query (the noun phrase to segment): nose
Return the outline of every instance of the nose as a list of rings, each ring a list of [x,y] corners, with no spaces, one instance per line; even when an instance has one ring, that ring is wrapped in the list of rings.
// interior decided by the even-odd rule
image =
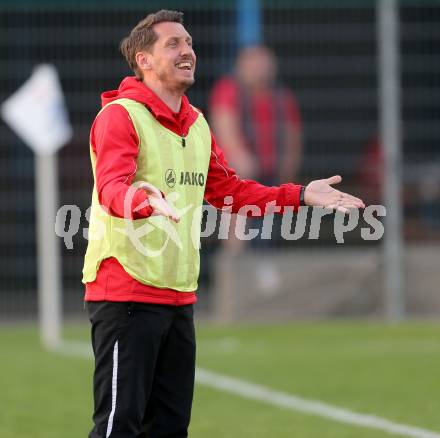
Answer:
[[[181,52],[181,56],[189,56],[192,58],[194,54],[194,52],[192,46],[186,43],[185,43],[180,47],[182,47]]]

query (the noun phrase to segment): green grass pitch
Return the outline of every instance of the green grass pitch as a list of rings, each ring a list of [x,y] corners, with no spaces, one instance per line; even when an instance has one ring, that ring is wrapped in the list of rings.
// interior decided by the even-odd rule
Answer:
[[[303,397],[322,401],[361,413],[378,415],[394,422],[403,423],[440,432],[440,323],[411,322],[393,326],[375,322],[318,322],[283,324],[218,327],[198,326],[198,366]],[[4,326],[0,332],[0,438],[73,438],[86,437],[91,425],[92,394],[91,389],[92,361],[45,352],[39,345],[36,327]],[[376,430],[350,426],[315,416],[300,413],[197,385],[195,395],[190,437],[195,438],[287,437],[310,438],[378,438],[396,436]],[[71,339],[88,340],[88,328],[69,328],[65,335]]]

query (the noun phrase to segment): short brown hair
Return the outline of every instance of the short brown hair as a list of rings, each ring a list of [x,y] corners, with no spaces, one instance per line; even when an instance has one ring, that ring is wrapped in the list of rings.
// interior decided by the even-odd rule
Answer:
[[[183,13],[181,12],[170,10],[161,10],[159,11],[148,15],[142,20],[131,30],[129,35],[122,40],[120,44],[120,48],[121,52],[138,79],[142,79],[142,73],[137,65],[135,57],[137,52],[144,50],[149,50],[157,40],[158,36],[152,27],[156,24],[163,22],[175,22],[183,24]]]

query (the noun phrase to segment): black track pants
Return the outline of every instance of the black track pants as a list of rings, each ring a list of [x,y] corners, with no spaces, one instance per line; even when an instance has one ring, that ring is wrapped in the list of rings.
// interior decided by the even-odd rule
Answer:
[[[95,358],[94,387],[94,427],[88,438],[136,438],[187,437],[191,411],[194,383],[195,361],[195,337],[193,319],[193,305],[177,307],[173,306],[133,303],[97,302],[88,302],[87,308],[92,327],[92,342]]]

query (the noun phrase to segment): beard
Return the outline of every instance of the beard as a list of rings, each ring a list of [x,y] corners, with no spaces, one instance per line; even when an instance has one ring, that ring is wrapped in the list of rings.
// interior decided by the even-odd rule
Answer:
[[[174,73],[169,71],[165,70],[158,72],[157,76],[160,81],[165,87],[171,91],[175,92],[184,93],[194,84],[195,80],[194,76],[190,78],[176,78]]]

